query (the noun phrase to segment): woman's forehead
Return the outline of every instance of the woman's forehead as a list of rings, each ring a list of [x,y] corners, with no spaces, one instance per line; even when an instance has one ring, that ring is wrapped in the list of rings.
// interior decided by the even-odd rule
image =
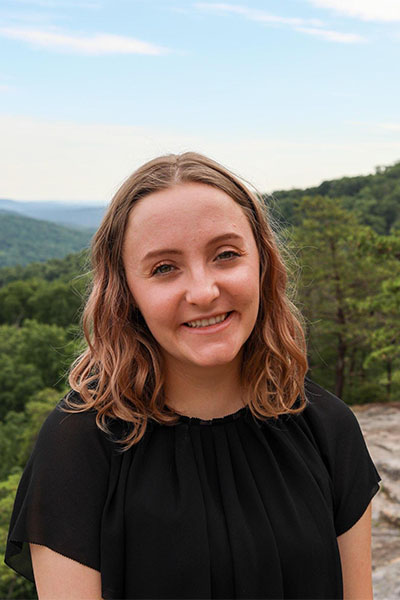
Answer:
[[[161,248],[181,250],[189,246],[205,247],[212,244],[214,239],[220,238],[222,243],[222,236],[226,243],[233,242],[244,244],[255,242],[250,224],[241,206],[221,190],[200,184],[187,185],[148,195],[131,212],[125,238],[125,243],[141,255],[154,254],[156,250]]]
[[[192,219],[195,223],[198,219],[211,221],[216,218],[233,219],[239,223],[243,223],[247,219],[241,206],[226,193],[222,190],[208,185],[197,183],[186,183],[150,194],[139,200],[132,209],[129,216],[129,225],[135,228],[147,226],[162,225],[167,221],[172,225],[176,221],[182,222],[186,221],[189,225]]]

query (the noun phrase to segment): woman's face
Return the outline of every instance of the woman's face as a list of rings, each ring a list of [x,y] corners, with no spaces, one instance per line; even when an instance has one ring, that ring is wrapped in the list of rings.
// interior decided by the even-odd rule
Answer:
[[[216,188],[200,183],[185,183],[149,195],[139,201],[131,211],[124,239],[123,260],[129,289],[150,330],[160,347],[167,367],[212,367],[240,361],[242,348],[254,327],[259,309],[259,255],[250,224],[241,207],[226,193]]]

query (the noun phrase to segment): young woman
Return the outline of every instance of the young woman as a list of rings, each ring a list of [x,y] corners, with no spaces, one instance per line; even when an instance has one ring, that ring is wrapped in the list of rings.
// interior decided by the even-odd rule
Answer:
[[[355,416],[345,403],[309,379],[302,319],[286,293],[287,273],[267,214],[255,194],[225,168],[204,156],[190,152],[156,158],[135,171],[116,193],[92,244],[93,283],[82,320],[88,349],[75,361],[69,379],[71,390],[46,419],[20,483],[11,520],[6,556],[7,564],[36,583],[39,599],[90,598],[215,598],[372,599],[370,532],[372,498],[379,488],[379,476],[370,457]]]

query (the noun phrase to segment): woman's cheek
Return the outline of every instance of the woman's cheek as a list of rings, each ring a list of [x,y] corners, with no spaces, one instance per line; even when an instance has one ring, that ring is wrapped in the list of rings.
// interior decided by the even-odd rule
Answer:
[[[157,286],[157,289],[152,290],[152,293],[148,295],[146,299],[147,309],[148,313],[157,320],[163,321],[167,318],[171,318],[171,314],[176,316],[177,296],[176,292],[164,286]]]
[[[250,301],[254,299],[254,294],[258,295],[259,287],[259,278],[258,271],[256,272],[252,269],[246,269],[245,271],[235,273],[230,280],[230,289],[233,296],[240,298],[244,301]]]

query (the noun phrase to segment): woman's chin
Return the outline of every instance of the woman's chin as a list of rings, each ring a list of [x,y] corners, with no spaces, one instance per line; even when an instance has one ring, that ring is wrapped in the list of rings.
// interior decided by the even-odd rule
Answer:
[[[199,355],[186,361],[190,364],[194,367],[197,367],[206,369],[210,369],[227,366],[233,364],[238,361],[239,357],[239,352],[234,353],[230,351],[230,353],[210,355],[209,353],[204,355]]]

